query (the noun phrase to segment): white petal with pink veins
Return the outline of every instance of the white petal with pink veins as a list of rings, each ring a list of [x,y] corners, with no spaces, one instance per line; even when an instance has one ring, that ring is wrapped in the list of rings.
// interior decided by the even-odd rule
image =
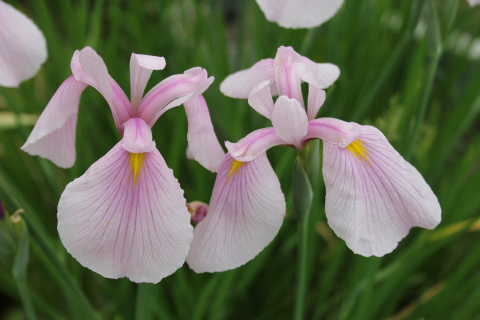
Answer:
[[[130,61],[131,97],[131,104],[136,108],[143,96],[145,88],[153,70],[163,70],[166,65],[166,60],[162,57],[152,56],[132,53]]]
[[[288,98],[285,96],[281,96],[277,99],[272,116],[272,124],[280,138],[289,144],[298,148],[302,148],[302,141],[307,132],[309,124],[305,109],[300,104],[297,100]]]
[[[107,278],[116,278],[127,277],[134,282],[149,282],[156,283],[182,266],[186,258],[193,235],[190,217],[181,188],[158,150],[143,154],[132,154],[126,151],[119,142],[115,147],[90,167],[84,175],[67,185],[58,205],[58,229],[60,237],[67,251],[83,265]]]
[[[60,167],[67,168],[73,166],[76,157],[75,146],[75,135],[80,96],[88,84],[77,81],[72,75],[61,85],[54,95],[41,115],[26,142],[21,149],[32,155],[38,155],[50,160]]]
[[[285,213],[285,200],[278,179],[269,162],[265,153],[250,162],[242,163],[234,160],[228,153],[220,166],[206,217],[195,227],[193,239],[187,261],[190,267],[197,273],[223,271],[239,267],[252,259],[260,252],[273,240],[282,224]]]
[[[398,242],[408,234],[410,228],[416,226],[431,229],[435,228],[441,221],[441,208],[435,195],[418,171],[404,159],[389,143],[382,133],[372,126],[362,126],[358,139],[349,144],[346,148],[342,148],[335,144],[324,141],[323,172],[326,188],[326,211],[328,223],[338,236],[346,241],[348,247],[356,253],[366,256],[382,256],[394,250],[397,246]]]
[[[267,81],[270,83],[275,83],[275,77],[273,63],[273,59],[263,59],[247,69],[236,72],[228,76],[220,85],[220,91],[225,95],[234,98],[240,98],[244,99],[248,98],[254,88],[263,81]]]
[[[0,2],[0,86],[13,87],[17,87],[21,82],[34,76],[45,61],[47,57],[47,53],[46,42],[44,36],[37,26],[28,18],[22,13],[3,1]]]
[[[343,0],[256,0],[268,20],[277,23],[281,26],[287,28],[310,28],[315,27],[323,23],[332,17],[336,13],[343,3]]]

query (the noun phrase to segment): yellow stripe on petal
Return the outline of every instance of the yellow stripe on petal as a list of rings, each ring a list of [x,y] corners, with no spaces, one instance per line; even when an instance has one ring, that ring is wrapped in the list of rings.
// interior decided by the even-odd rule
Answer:
[[[227,179],[227,183],[228,181],[233,174],[234,178],[235,176],[240,169],[245,163],[234,159],[233,160],[230,166],[230,170]]]
[[[360,140],[355,140],[346,147],[348,151],[350,151],[356,158],[360,160],[362,159],[365,160],[370,166],[370,163],[368,159],[367,160],[368,155],[367,151]]]
[[[130,153],[129,164],[130,162],[130,175],[129,179],[133,176],[133,188],[135,188],[136,183],[137,179],[140,175],[140,173],[143,167],[143,162],[145,157],[145,153]]]

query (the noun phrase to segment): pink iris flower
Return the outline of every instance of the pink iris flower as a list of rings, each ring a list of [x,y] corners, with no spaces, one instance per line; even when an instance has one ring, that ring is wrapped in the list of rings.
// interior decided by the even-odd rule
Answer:
[[[330,19],[339,9],[343,3],[343,0],[256,0],[261,9],[265,15],[268,21],[275,22],[281,26],[287,28],[310,28],[318,26]]]
[[[0,86],[11,87],[17,87],[21,82],[34,76],[45,61],[47,57],[46,42],[42,33],[34,23],[22,13],[6,3],[0,0]]]
[[[480,0],[468,0],[468,1],[471,7],[472,6],[476,6],[476,5],[480,4]]]
[[[81,264],[108,278],[126,277],[136,282],[158,282],[183,265],[193,237],[193,230],[182,189],[152,140],[151,128],[159,117],[170,108],[184,104],[188,120],[188,133],[189,153],[200,163],[211,171],[217,171],[224,153],[214,133],[207,106],[202,94],[213,81],[213,77],[208,78],[205,70],[197,67],[167,78],[158,84],[143,97],[143,92],[153,70],[162,70],[165,66],[165,59],[160,57],[132,54],[130,62],[131,84],[131,101],[111,77],[103,61],[92,48],[87,47],[74,53],[71,63],[72,74],[59,88],[47,106],[22,149],[31,154],[46,157],[62,168],[72,166],[75,160],[75,131],[80,97],[84,89],[89,85],[97,89],[104,97],[111,109],[116,126],[123,137],[106,155],[92,165],[85,174],[68,184],[60,199],[58,207],[58,231],[64,246]]]
[[[415,226],[432,229],[438,225],[441,219],[441,209],[436,197],[419,172],[396,151],[378,129],[331,118],[314,118],[325,100],[325,93],[322,89],[333,83],[340,74],[336,66],[317,64],[299,55],[291,48],[280,47],[274,60],[262,60],[249,69],[230,75],[221,85],[222,92],[230,97],[247,98],[250,105],[261,114],[271,120],[273,126],[254,131],[236,143],[226,143],[228,153],[220,166],[207,215],[195,228],[193,241],[187,262],[196,272],[208,272],[228,270],[246,263],[262,250],[277,234],[285,214],[285,201],[277,178],[266,156],[266,150],[276,145],[284,145],[300,149],[311,139],[323,139],[323,175],[326,187],[326,213],[329,225],[339,237],[345,240],[348,247],[356,253],[365,256],[383,256],[396,248],[399,241]],[[305,109],[301,89],[302,80],[309,84],[308,101]],[[278,93],[279,97],[274,103],[271,92]]]

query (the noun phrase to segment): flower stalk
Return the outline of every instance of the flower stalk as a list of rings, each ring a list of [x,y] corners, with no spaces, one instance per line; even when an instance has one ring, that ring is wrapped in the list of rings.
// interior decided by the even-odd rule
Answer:
[[[313,192],[316,181],[318,177],[319,165],[319,141],[316,140],[309,143],[302,149],[298,151],[298,155],[295,164],[293,176],[293,199],[295,210],[299,218],[298,237],[298,271],[297,288],[294,313],[294,319],[299,320],[304,318],[305,302],[308,280],[308,255],[309,245],[308,241],[310,228],[309,229],[310,214],[313,198]]]

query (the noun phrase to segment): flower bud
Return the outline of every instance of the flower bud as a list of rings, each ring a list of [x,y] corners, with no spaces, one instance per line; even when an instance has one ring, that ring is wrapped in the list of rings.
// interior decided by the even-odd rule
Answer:
[[[187,203],[187,206],[188,210],[192,217],[191,220],[193,223],[197,224],[203,220],[206,216],[208,212],[208,205],[202,202],[198,201],[192,201],[194,202]]]

